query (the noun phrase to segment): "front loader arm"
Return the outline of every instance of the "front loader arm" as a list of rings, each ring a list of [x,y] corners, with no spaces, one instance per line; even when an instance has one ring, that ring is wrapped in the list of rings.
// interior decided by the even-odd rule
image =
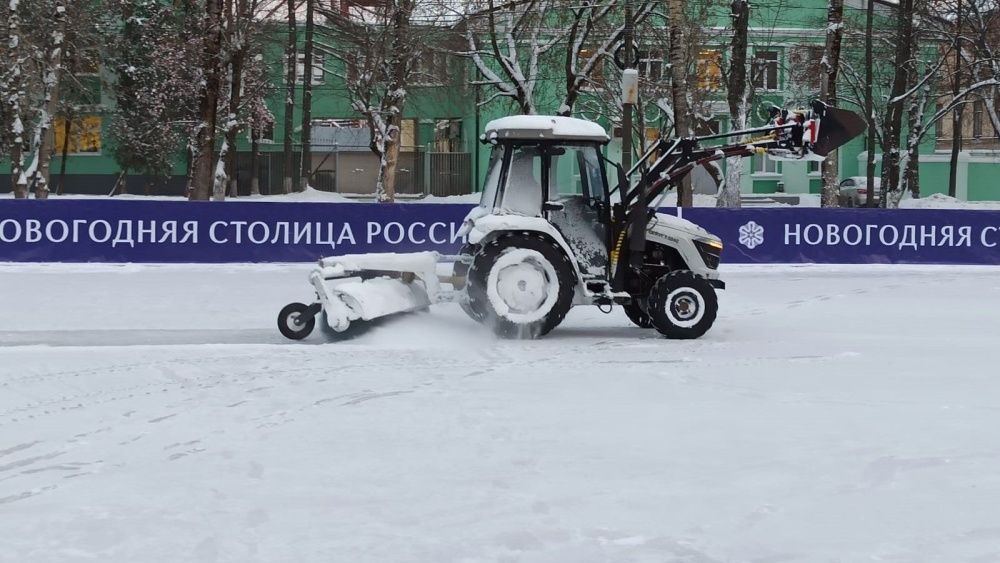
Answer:
[[[775,158],[792,160],[821,159],[865,130],[866,122],[852,112],[828,106],[820,101],[813,101],[811,111],[802,110],[790,111],[772,107],[769,124],[761,127],[708,135],[669,140],[660,138],[628,173],[634,173],[645,160],[655,154],[661,153],[649,168],[642,173],[636,185],[623,195],[622,204],[626,211],[626,223],[620,227],[628,233],[629,264],[633,267],[641,267],[646,244],[646,226],[650,215],[648,206],[666,190],[680,182],[694,167],[731,157],[744,157],[757,153],[768,154]],[[748,141],[713,147],[700,147],[703,141],[750,137]]]

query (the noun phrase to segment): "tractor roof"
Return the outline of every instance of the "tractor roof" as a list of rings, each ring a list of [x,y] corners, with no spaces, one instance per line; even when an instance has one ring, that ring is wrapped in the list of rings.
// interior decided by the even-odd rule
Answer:
[[[610,140],[604,128],[595,123],[581,119],[559,116],[520,115],[501,118],[490,121],[486,126],[484,140],[505,139],[588,141],[608,142]]]

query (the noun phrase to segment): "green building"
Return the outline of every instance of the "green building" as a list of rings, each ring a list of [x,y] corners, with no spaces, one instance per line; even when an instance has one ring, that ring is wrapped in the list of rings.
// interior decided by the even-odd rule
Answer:
[[[423,83],[411,85],[404,111],[402,146],[397,175],[397,192],[400,197],[461,194],[477,190],[488,162],[489,149],[477,140],[488,120],[516,112],[514,105],[502,99],[482,105],[494,92],[490,86],[473,85],[478,76],[471,61],[433,51],[420,58],[425,68]],[[755,95],[750,119],[760,125],[770,105],[797,106],[819,92],[819,67],[826,31],[826,0],[803,0],[793,6],[753,8],[751,26],[751,78]],[[317,52],[313,67],[311,186],[353,197],[372,194],[379,163],[368,147],[369,138],[363,117],[352,110],[339,61]],[[71,119],[57,118],[55,125],[57,153],[51,164],[53,192],[59,186],[61,172],[65,169],[65,192],[103,194],[112,190],[120,171],[111,155],[108,112],[114,101],[107,90],[114,79],[94,68],[86,77],[88,103]],[[698,125],[703,130],[724,131],[730,126],[721,70],[728,38],[722,13],[716,21],[705,24],[705,37],[697,54],[695,94],[698,114],[708,117]],[[267,103],[275,117],[274,127],[264,133],[258,172],[261,194],[280,193],[283,179],[284,33],[278,26],[264,54],[275,89]],[[746,167],[741,192],[749,194],[817,194],[821,184],[817,162],[778,162],[756,155]],[[984,140],[979,125],[977,139],[960,157],[958,194],[970,200],[1000,200],[1000,183],[985,181],[1000,170],[995,131]],[[948,137],[939,130],[921,145],[920,183],[922,195],[947,191],[950,160]],[[143,177],[129,177],[128,192],[183,195],[188,161],[179,149],[170,180],[162,184]],[[598,94],[585,91],[573,111],[576,116],[598,121],[615,135],[608,147],[608,157],[618,161],[621,149],[620,128],[593,101]],[[640,42],[640,74],[650,81],[666,80],[665,49],[650,40]],[[841,179],[864,174],[865,137],[856,138],[839,151]],[[249,193],[250,157],[247,133],[239,134],[238,175],[241,195]],[[539,81],[537,98],[540,113],[555,112],[559,80]],[[609,69],[600,69],[592,88],[618,88]],[[864,14],[864,0],[845,0],[845,12],[850,19]],[[657,134],[662,118],[655,109],[647,113],[648,137]],[[696,192],[715,193],[715,187],[705,174],[696,174]],[[301,121],[301,86],[296,95],[294,139],[299,140]],[[892,22],[892,5],[879,0],[876,9],[882,22]],[[845,40],[845,56],[857,57],[860,46]],[[9,190],[9,180],[0,180],[0,189]],[[71,123],[69,141],[65,143],[67,122]],[[296,144],[295,163],[300,161],[300,147]],[[299,81],[304,71],[300,53]]]

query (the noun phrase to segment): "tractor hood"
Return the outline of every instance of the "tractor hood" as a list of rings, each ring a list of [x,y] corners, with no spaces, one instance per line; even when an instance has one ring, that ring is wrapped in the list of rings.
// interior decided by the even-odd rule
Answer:
[[[647,228],[648,233],[669,239],[688,238],[693,239],[721,241],[718,237],[710,233],[703,228],[692,222],[676,216],[657,212],[649,222]]]

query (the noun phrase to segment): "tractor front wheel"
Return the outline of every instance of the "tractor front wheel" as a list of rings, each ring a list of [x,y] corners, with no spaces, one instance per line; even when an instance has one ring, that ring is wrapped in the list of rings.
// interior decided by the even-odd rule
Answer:
[[[715,290],[705,278],[686,270],[680,270],[666,273],[656,281],[651,290],[647,302],[647,311],[656,330],[668,338],[677,339],[693,339],[701,337],[713,324],[717,316],[718,302]]]

